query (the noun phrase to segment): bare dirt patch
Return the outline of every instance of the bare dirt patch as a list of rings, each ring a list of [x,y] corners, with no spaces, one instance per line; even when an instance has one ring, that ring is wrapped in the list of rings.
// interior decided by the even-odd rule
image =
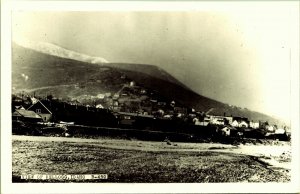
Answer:
[[[173,143],[169,146],[164,142],[150,142],[107,139],[91,139],[59,138],[19,136],[13,136],[13,181],[18,182],[25,181],[20,179],[20,174],[88,174],[103,173],[108,174],[108,180],[92,180],[96,182],[174,182],[282,182],[286,182],[290,181],[289,169],[280,168],[280,170],[272,168],[268,163],[261,160],[259,156],[241,153],[238,152],[242,149],[236,146],[217,144]]]

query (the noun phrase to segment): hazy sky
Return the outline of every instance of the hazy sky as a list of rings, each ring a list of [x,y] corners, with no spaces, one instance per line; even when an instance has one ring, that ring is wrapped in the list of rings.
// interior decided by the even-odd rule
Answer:
[[[199,94],[227,103],[278,116],[288,119],[290,109],[290,56],[291,44],[294,39],[293,28],[299,25],[291,13],[291,7],[274,6],[275,2],[270,2],[270,6],[264,7],[255,6],[229,11],[221,11],[143,12],[30,12],[14,12],[12,16],[13,34],[13,39],[26,39],[36,41],[41,41],[53,43],[68,49],[94,56],[100,56],[111,62],[122,62],[152,64],[160,66]]]

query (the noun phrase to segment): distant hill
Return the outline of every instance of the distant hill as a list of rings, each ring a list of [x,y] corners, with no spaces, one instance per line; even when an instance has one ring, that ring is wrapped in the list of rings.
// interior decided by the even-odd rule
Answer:
[[[64,58],[47,54],[31,49],[20,46],[14,43],[12,50],[12,84],[13,92],[17,92],[24,91],[33,93],[34,92],[38,95],[44,95],[51,94],[57,97],[64,98],[71,98],[75,99],[80,96],[85,95],[96,95],[100,93],[114,93],[121,89],[126,84],[133,80],[139,85],[148,89],[155,91],[160,95],[167,99],[174,100],[188,107],[211,114],[218,115],[228,115],[248,117],[251,120],[257,120],[267,121],[271,123],[277,123],[282,124],[278,120],[267,115],[249,110],[231,106],[200,95],[196,93],[188,88],[162,69],[153,65],[134,64],[122,63],[89,63],[71,59]]]

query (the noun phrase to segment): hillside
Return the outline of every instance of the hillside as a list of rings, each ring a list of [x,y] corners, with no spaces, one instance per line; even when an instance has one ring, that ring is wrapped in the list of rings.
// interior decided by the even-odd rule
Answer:
[[[44,96],[51,94],[57,97],[64,98],[70,98],[75,99],[83,95],[96,95],[102,93],[111,93],[113,94],[122,88],[126,84],[133,80],[139,85],[150,90],[155,91],[160,95],[167,99],[174,100],[186,106],[197,110],[206,112],[210,111],[210,114],[222,115],[226,112],[226,115],[242,116],[247,117],[251,120],[259,120],[268,121],[272,123],[278,121],[266,115],[248,110],[230,106],[225,104],[200,95],[189,89],[169,74],[160,68],[152,65],[116,63],[108,63],[96,64],[79,61],[46,54],[14,44],[13,43],[12,54],[12,82],[13,92],[18,92],[22,91],[29,92]]]

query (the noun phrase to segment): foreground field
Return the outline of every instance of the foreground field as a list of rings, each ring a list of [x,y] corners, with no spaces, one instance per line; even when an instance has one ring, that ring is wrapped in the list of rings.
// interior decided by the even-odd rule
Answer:
[[[289,167],[290,161],[289,150],[287,145],[261,145],[257,146],[249,145],[237,146],[218,144],[208,144],[157,142],[151,142],[109,139],[91,139],[48,137],[13,136],[13,157],[12,161],[13,169],[13,182],[21,182],[25,180],[20,179],[21,174],[108,174],[108,180],[89,180],[89,182],[157,182],[161,183],[174,182],[286,182],[290,181],[290,171]],[[57,182],[57,180],[46,180],[46,182]],[[277,150],[276,153],[270,151]]]

